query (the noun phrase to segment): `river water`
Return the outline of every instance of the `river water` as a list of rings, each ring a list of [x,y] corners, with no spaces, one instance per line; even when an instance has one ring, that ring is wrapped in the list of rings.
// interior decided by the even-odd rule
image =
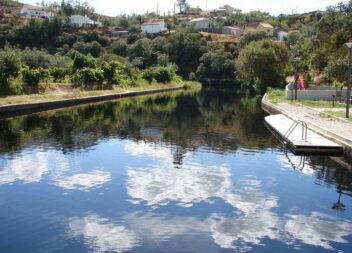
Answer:
[[[284,148],[264,126],[264,115],[255,99],[240,99],[235,92],[205,89],[198,91],[175,92],[115,101],[4,119],[0,121],[0,253],[25,252],[257,252],[352,252],[352,174],[327,157],[303,157],[295,156]]]

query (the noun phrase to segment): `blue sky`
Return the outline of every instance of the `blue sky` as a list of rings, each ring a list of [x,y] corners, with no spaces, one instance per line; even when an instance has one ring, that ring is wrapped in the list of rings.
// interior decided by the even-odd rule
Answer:
[[[234,7],[241,9],[245,12],[255,10],[259,10],[266,11],[272,14],[277,15],[281,13],[288,14],[294,11],[299,13],[317,10],[325,10],[326,7],[330,5],[335,5],[342,0],[188,0],[188,3],[193,7],[199,6],[204,10],[207,2],[208,9],[213,9],[225,4],[229,4]],[[155,11],[157,7],[157,3],[159,3],[159,10],[166,13],[173,10],[175,0],[103,0],[88,0],[88,3],[94,7],[98,13],[113,16],[119,14],[139,13]],[[35,4],[42,1],[40,0],[20,0],[21,2]],[[58,0],[59,3],[62,0]]]

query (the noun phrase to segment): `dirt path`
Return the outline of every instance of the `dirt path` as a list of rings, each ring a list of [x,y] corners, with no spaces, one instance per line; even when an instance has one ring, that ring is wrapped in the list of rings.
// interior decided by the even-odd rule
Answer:
[[[318,110],[303,106],[287,103],[278,103],[277,106],[284,110],[289,114],[295,117],[297,117],[303,120],[309,121],[314,124],[320,127],[324,128],[341,136],[348,139],[352,140],[352,123],[341,119],[341,120],[333,117],[329,117],[324,115]]]

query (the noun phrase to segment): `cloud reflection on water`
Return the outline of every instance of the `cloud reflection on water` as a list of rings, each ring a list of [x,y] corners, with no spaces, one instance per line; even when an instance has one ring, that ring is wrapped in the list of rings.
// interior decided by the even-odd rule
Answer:
[[[112,173],[95,170],[94,171],[83,173],[76,174],[72,176],[66,176],[60,177],[55,179],[53,184],[62,188],[72,190],[84,190],[86,191],[90,189],[99,187],[111,180],[111,174]]]
[[[91,214],[83,218],[72,218],[69,222],[69,233],[74,237],[83,237],[84,241],[89,248],[95,252],[114,252],[119,253],[133,248],[139,246],[140,241],[135,232],[123,226],[112,224],[106,219],[102,218],[95,214]]]
[[[12,183],[17,181],[21,181],[25,183],[36,183],[40,182],[45,174],[49,171],[49,167],[54,170],[60,170],[68,165],[63,156],[58,155],[48,152],[38,151],[34,153],[25,153],[12,159],[8,159],[3,165],[0,164],[2,168],[0,171],[0,184],[7,184]]]
[[[328,249],[332,249],[331,243],[346,243],[343,237],[352,234],[352,228],[349,221],[344,221],[315,212],[309,216],[299,215],[288,215],[281,218],[274,210],[279,206],[278,199],[275,195],[262,192],[261,182],[252,176],[246,176],[236,181],[234,186],[230,168],[226,165],[210,166],[184,161],[181,169],[175,169],[172,163],[172,154],[165,148],[154,145],[134,143],[126,146],[126,152],[133,156],[150,157],[154,159],[155,163],[148,164],[143,168],[128,168],[126,183],[127,191],[134,201],[133,203],[144,203],[155,208],[173,202],[178,205],[188,208],[200,202],[210,202],[210,198],[217,197],[234,207],[233,214],[228,216],[221,213],[213,213],[204,221],[194,219],[187,222],[201,233],[209,233],[216,244],[223,248],[231,248],[241,252],[251,250],[254,245],[261,245],[264,239],[268,239],[280,241],[288,245],[294,245],[299,248],[296,244],[303,243]],[[159,224],[154,221],[150,227],[154,227],[153,224]],[[173,223],[171,217],[169,222]]]

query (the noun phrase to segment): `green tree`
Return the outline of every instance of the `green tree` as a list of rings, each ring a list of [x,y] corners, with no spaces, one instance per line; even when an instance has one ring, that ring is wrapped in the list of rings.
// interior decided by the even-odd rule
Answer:
[[[197,70],[197,74],[201,79],[208,78],[220,79],[225,78],[234,78],[234,60],[232,55],[224,50],[223,48],[219,47],[211,47],[200,59],[200,64]]]
[[[4,49],[0,51],[0,81],[1,89],[5,89],[7,90],[9,89],[10,81],[11,78],[17,78],[20,73],[21,68],[21,64],[20,55],[18,50],[7,45],[6,45]]]
[[[137,66],[143,69],[148,67],[152,65],[153,61],[153,52],[154,54],[152,41],[149,39],[145,38],[137,41],[128,51],[128,55],[130,60],[138,58],[141,62],[140,66]]]
[[[83,55],[79,53],[76,53],[71,68],[72,72],[74,73],[84,68],[95,68],[97,67],[96,62],[96,60],[92,57],[88,55],[88,56]]]
[[[118,41],[114,41],[111,45],[111,50],[114,54],[124,57],[127,55],[127,43],[125,41],[119,40]]]
[[[257,92],[264,93],[268,86],[273,87],[282,85],[285,79],[286,69],[289,63],[289,53],[285,43],[279,43],[268,40],[262,40],[251,43],[241,50],[235,64],[238,77],[241,81],[248,85],[254,85],[254,88]]]
[[[39,82],[47,78],[48,77],[48,73],[47,70],[41,68],[37,69],[31,69],[27,67],[24,67],[21,72],[24,83],[31,86],[36,87],[38,87]]]
[[[117,69],[119,65],[120,64],[114,61],[108,63],[106,62],[103,63],[101,68],[103,72],[104,78],[109,85],[113,84],[114,80],[115,82],[116,80],[115,76],[116,78]]]

